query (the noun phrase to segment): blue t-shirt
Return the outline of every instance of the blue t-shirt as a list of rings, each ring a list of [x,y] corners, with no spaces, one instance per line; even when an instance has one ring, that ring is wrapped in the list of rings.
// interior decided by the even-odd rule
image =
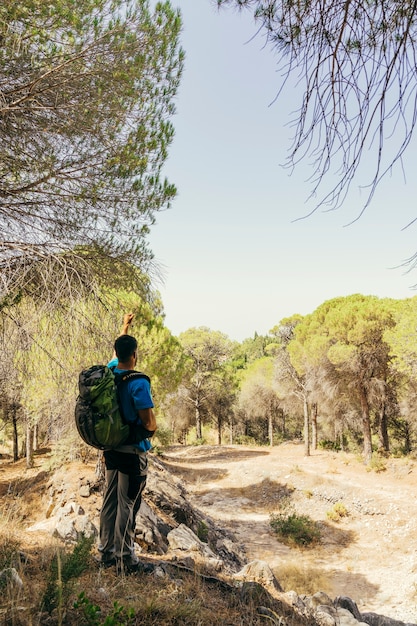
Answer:
[[[132,424],[140,424],[141,422],[137,411],[154,407],[150,385],[148,381],[144,378],[135,378],[127,383],[121,392],[121,398],[122,410],[125,421]],[[143,451],[147,451],[152,447],[149,439],[146,439],[134,445]],[[112,360],[108,363],[108,367],[114,367],[115,373],[122,373],[126,370],[117,369],[118,362],[117,358]]]

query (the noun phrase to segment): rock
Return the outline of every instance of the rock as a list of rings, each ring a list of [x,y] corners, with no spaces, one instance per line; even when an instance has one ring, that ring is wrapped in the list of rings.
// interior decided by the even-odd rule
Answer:
[[[314,616],[317,623],[321,626],[339,626],[338,615],[337,611],[334,606],[323,605],[319,605],[314,612]]]
[[[282,589],[269,566],[266,562],[259,560],[254,560],[246,565],[234,576],[236,580],[250,581],[257,582],[266,587],[272,588],[278,591],[282,591]]]
[[[315,593],[314,595],[309,598],[309,605],[313,608],[315,608],[321,605],[332,606],[333,606],[333,603],[329,596],[325,593],[320,591],[320,592]]]
[[[55,517],[55,524],[53,532],[53,535],[62,539],[65,541],[78,542],[81,536],[90,537],[95,537],[98,535],[98,531],[95,525],[90,520],[88,516],[83,513],[73,513],[61,511],[59,515]]]
[[[404,623],[403,621],[399,621],[385,616],[372,613],[363,613],[362,618],[363,622],[369,626],[417,626],[417,624]]]
[[[335,599],[334,603],[336,607],[346,608],[355,618],[358,621],[362,620],[361,615],[355,602],[348,597],[340,596]]]
[[[361,613],[353,600],[347,597],[337,597],[334,601],[324,592],[318,591],[311,596],[300,596],[294,591],[284,592],[266,561],[257,560],[245,564],[244,553],[232,533],[221,528],[217,523],[192,505],[185,486],[171,474],[159,459],[155,459],[150,455],[150,472],[140,511],[136,521],[136,540],[139,551],[155,552],[171,558],[172,562],[200,573],[205,570],[222,572],[223,577],[229,575],[227,586],[240,588],[243,597],[267,612],[262,615],[278,616],[280,623],[308,626],[416,626],[373,613]],[[91,483],[83,476],[74,488],[62,478],[51,485],[45,501],[46,519],[29,527],[29,531],[43,531],[54,534],[65,541],[76,542],[83,535],[89,537],[97,535],[98,517],[97,495],[92,493]],[[18,586],[23,584],[16,569],[10,567],[0,572],[0,580],[8,579]],[[155,577],[165,577],[169,571],[162,560],[154,570]],[[337,493],[321,493],[322,498],[330,502],[340,499]],[[371,508],[371,501],[366,501],[367,515],[374,515],[378,512]],[[275,603],[272,610],[268,608],[271,598]],[[284,607],[282,612],[276,612],[277,605]],[[107,593],[103,588],[100,593],[105,599]],[[213,580],[220,581],[220,577],[212,576]],[[83,498],[83,507],[77,501]],[[366,506],[362,501],[361,508]]]
[[[88,498],[91,494],[90,484],[86,484],[85,485],[81,485],[79,489],[79,495],[84,498]]]
[[[64,517],[61,519],[57,519],[55,527],[53,532],[53,536],[58,537],[66,541],[72,541],[76,542],[78,537],[77,532],[75,528],[75,520],[68,517]]]
[[[348,609],[341,608],[336,609],[337,617],[337,624],[341,626],[366,626],[366,623],[360,620],[358,621],[352,614]]]
[[[347,597],[337,597],[334,603],[336,607],[340,607],[348,610],[359,624],[366,624],[369,626],[417,626],[417,624],[404,623],[403,621],[399,621],[394,619],[373,613],[360,613],[356,604],[353,600]]]
[[[215,557],[223,561],[225,568],[230,572],[235,571],[236,567],[241,567],[244,563],[243,552],[232,534],[219,526],[216,522],[204,515],[197,509],[193,507],[189,501],[187,492],[183,484],[168,471],[160,460],[150,456],[150,468],[144,498],[145,502],[151,507],[157,521],[157,527],[163,538],[168,536],[171,531],[181,525],[189,528],[197,538],[201,535],[201,527],[207,531],[204,538],[208,545],[215,547],[217,553]],[[139,515],[142,516],[142,507]]]
[[[166,539],[166,535],[170,528],[163,525],[153,510],[146,501],[142,501],[139,513],[136,520],[136,526],[135,530],[136,540],[143,549],[154,549],[159,554],[163,554],[167,552],[168,548],[168,544]],[[163,530],[165,529],[165,537],[160,530],[161,525]]]
[[[179,526],[168,533],[167,537],[170,549],[173,550],[178,550],[188,552],[195,552],[211,560],[219,560],[215,554],[208,545],[200,540],[191,529],[184,524],[180,524]]]
[[[0,582],[7,582],[12,585],[19,588],[23,588],[23,582],[19,575],[17,571],[14,567],[10,567],[4,569],[0,571]]]
[[[29,532],[36,532],[41,531],[46,532],[49,534],[53,534],[56,524],[56,518],[48,518],[50,519],[43,520],[34,524],[26,529]]]

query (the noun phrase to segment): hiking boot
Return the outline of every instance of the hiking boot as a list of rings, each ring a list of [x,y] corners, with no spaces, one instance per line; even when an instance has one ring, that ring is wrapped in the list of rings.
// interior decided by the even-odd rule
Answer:
[[[154,564],[141,562],[135,554],[131,556],[127,556],[122,559],[117,559],[117,563],[116,568],[118,574],[145,573],[149,573],[153,572],[155,568]]]
[[[116,558],[113,553],[108,553],[104,552],[94,557],[95,561],[102,567],[107,568],[116,565]]]

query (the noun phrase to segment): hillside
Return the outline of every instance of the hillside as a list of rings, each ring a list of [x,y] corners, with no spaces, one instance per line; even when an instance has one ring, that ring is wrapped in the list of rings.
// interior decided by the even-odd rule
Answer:
[[[370,471],[353,455],[316,450],[310,457],[304,457],[302,444],[291,443],[272,448],[231,446],[171,447],[153,461],[146,499],[150,506],[166,507],[155,494],[163,472],[173,476],[195,512],[193,520],[208,519],[209,532],[222,528],[235,538],[246,563],[259,559],[267,562],[284,590],[310,594],[323,590],[332,598],[339,596],[353,598],[361,613],[369,611],[405,622],[416,623],[417,609],[416,489],[417,485],[417,465],[413,460],[393,459],[387,461],[384,471]],[[0,494],[2,501],[2,516],[8,530],[18,532],[22,552],[29,553],[34,571],[34,560],[45,559],[45,552],[52,550],[49,529],[52,510],[76,500],[84,485],[91,485],[82,499],[82,505],[96,525],[101,502],[93,460],[86,464],[74,461],[52,472],[48,470],[50,451],[36,455],[35,468],[26,471],[23,460],[15,464],[6,458],[0,459]],[[284,498],[290,500],[297,513],[306,514],[319,522],[322,536],[321,543],[313,548],[291,548],[279,542],[269,526],[270,514],[278,511]],[[343,503],[347,515],[336,521],[328,518],[336,503]],[[190,619],[163,622],[160,616],[158,623],[198,623]],[[151,554],[145,551],[144,559],[164,559],[163,555]],[[105,579],[117,589],[117,584],[107,571]],[[256,623],[249,618],[241,623]],[[37,586],[42,584],[38,574]]]
[[[341,595],[353,598],[361,611],[374,611],[402,621],[417,621],[417,464],[404,458],[388,460],[384,471],[369,471],[355,455],[319,450],[305,458],[302,444],[285,444],[272,448],[211,447],[175,448],[165,454],[164,459],[172,471],[183,479],[195,505],[234,532],[246,549],[248,558],[266,559],[280,581],[280,569],[296,563],[298,568],[318,570],[326,575],[320,577],[320,588],[333,596]],[[323,536],[322,545],[307,550],[291,549],[277,542],[269,527],[269,515],[277,509],[283,490],[289,491],[298,513],[304,513],[321,522]],[[336,523],[329,520],[326,515],[338,501],[345,505],[348,515]]]

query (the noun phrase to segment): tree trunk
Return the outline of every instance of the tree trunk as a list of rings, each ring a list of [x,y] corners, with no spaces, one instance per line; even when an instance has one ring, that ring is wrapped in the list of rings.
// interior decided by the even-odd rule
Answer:
[[[310,456],[310,423],[309,408],[308,403],[306,397],[304,400],[304,444],[305,456]]]
[[[230,420],[230,444],[233,445],[234,437],[234,426],[233,415],[232,413]]]
[[[202,426],[200,413],[198,405],[196,405],[195,413],[196,423],[196,436],[197,440],[201,440],[202,438]]]
[[[379,415],[378,430],[378,434],[379,444],[380,448],[386,452],[389,452],[389,439],[387,427],[388,427],[388,419],[385,410],[385,404],[383,404],[380,411]]]
[[[26,423],[26,466],[28,469],[34,467],[33,450],[33,440],[34,430],[30,424],[29,418],[27,418]]]
[[[38,448],[38,424],[34,424],[33,429],[33,449],[35,452]]]
[[[363,438],[363,449],[364,459],[367,464],[371,461],[372,455],[372,437],[370,421],[369,406],[365,390],[362,388],[360,389],[361,409],[362,424]]]
[[[411,452],[412,448],[411,442],[411,438],[410,427],[408,423],[405,423],[404,441],[405,445],[405,450],[407,454]]]
[[[217,444],[220,445],[222,444],[222,419],[219,417],[218,416],[217,423]]]
[[[315,450],[317,449],[317,424],[318,408],[317,403],[312,404],[311,419],[311,433],[312,449]]]
[[[13,461],[15,462],[17,461],[19,457],[18,452],[18,440],[17,417],[17,408],[15,404],[11,404],[11,412],[13,432]]]
[[[269,445],[272,446],[273,446],[273,419],[272,412],[270,412],[268,418],[268,433]]]

